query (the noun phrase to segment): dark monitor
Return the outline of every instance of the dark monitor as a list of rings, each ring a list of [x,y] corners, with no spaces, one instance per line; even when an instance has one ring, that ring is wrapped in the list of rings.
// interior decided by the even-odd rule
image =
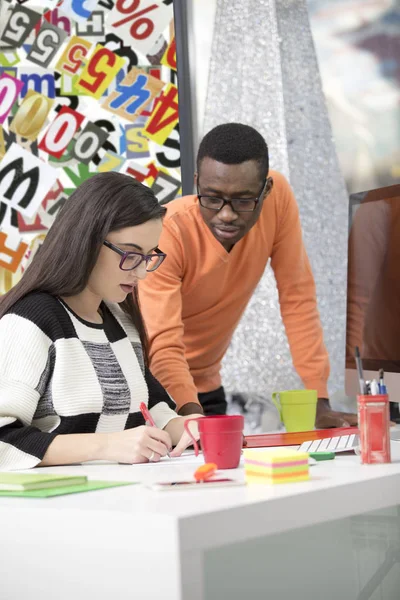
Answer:
[[[400,399],[400,184],[350,195],[349,212],[349,233],[348,256],[346,351],[346,394],[352,396],[359,393],[358,379],[354,357],[355,346],[359,346],[363,364],[365,380],[378,379],[378,371],[383,367],[390,400],[398,403]]]

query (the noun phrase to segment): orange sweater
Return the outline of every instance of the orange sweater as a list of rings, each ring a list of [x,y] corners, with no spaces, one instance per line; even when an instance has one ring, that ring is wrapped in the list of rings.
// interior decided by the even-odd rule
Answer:
[[[236,326],[263,273],[269,258],[277,281],[281,310],[295,367],[307,388],[317,389],[319,397],[327,397],[327,381],[329,374],[329,362],[316,303],[316,290],[308,258],[303,243],[298,209],[292,190],[283,176],[276,172],[270,172],[275,182],[272,191],[265,201],[259,219],[249,232],[228,253],[214,237],[201,217],[196,195],[178,198],[167,205],[167,213],[159,246],[168,256],[160,269],[148,275],[139,285],[140,302],[150,339],[150,358],[152,371],[176,401],[178,408],[189,402],[198,402],[197,392],[209,392],[221,386],[220,365]]]

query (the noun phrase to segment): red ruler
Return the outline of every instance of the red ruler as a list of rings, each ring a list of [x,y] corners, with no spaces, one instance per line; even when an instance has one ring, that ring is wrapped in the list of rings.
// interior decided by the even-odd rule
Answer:
[[[251,435],[245,436],[245,447],[249,448],[268,447],[286,446],[299,445],[306,441],[312,441],[320,439],[331,438],[346,435],[354,434],[358,435],[359,431],[357,427],[345,427],[341,428],[333,428],[300,432],[263,434]]]

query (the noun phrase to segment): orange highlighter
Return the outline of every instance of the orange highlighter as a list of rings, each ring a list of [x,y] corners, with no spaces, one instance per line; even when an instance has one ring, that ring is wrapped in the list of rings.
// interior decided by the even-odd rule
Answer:
[[[194,476],[195,480],[200,483],[205,481],[209,479],[214,475],[218,468],[216,464],[214,463],[204,463],[206,464],[202,465],[195,471]]]

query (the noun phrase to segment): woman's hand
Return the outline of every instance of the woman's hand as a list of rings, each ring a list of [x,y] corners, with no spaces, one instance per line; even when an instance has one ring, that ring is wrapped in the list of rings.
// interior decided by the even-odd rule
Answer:
[[[103,452],[103,459],[116,461],[129,464],[150,462],[158,462],[162,456],[165,456],[172,447],[171,438],[168,432],[155,427],[143,426],[139,426],[135,428],[113,433],[105,434],[105,446]]]
[[[176,433],[179,433],[179,439],[174,450],[170,454],[171,457],[176,457],[180,456],[185,449],[193,444],[193,441],[189,435],[184,428],[184,421],[198,417],[202,417],[205,415],[199,414],[192,414],[185,417],[179,417],[179,419],[174,419],[169,423],[175,423],[179,428]],[[197,440],[199,439],[199,434],[197,421],[193,421],[189,426],[194,438]],[[173,435],[171,439],[174,439]]]

